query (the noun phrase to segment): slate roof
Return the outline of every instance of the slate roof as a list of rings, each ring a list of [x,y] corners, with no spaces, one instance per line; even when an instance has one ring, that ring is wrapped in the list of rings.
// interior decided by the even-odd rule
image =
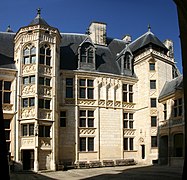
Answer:
[[[120,68],[116,60],[118,55],[125,49],[127,45],[125,41],[118,39],[106,37],[106,42],[107,46],[98,45],[94,45],[96,48],[96,69],[95,71],[99,72],[110,73],[114,74],[121,75]],[[78,60],[77,62],[78,56],[78,48],[81,43],[86,42],[92,42],[88,34],[68,33],[60,33],[62,37],[62,41],[60,47],[60,69],[77,70],[78,66]],[[11,32],[0,32],[0,67],[15,69],[14,61],[13,57],[14,53],[13,51],[14,45],[14,41],[15,33]],[[129,49],[133,52],[139,49],[144,47],[150,43],[154,44],[162,48],[167,49],[163,44],[152,32],[148,31],[148,32],[144,34],[131,43],[129,45]],[[45,20],[40,16],[40,12],[38,10],[38,14],[30,24],[30,25],[34,25],[39,24],[49,26]],[[135,74],[132,75],[135,77]]]
[[[157,46],[165,50],[165,51],[169,51],[168,50],[164,44],[149,30],[149,31],[144,34],[131,43],[130,42],[129,47],[133,53],[134,52],[137,51],[137,50],[142,48],[146,46],[151,43],[152,44]]]
[[[168,82],[166,82],[161,92],[160,93],[158,100],[159,98],[159,100],[170,95],[174,93],[179,89],[182,89],[183,87],[183,76],[181,75]]]
[[[14,41],[15,33],[9,32],[0,32],[0,68],[4,68],[17,69],[15,68],[14,59]]]
[[[120,70],[116,61],[116,57],[117,53],[119,53],[125,48],[126,44],[125,42],[120,40],[109,38],[107,40],[107,46],[95,45],[96,49],[96,71],[100,72],[111,73],[121,75]],[[62,41],[60,49],[60,68],[62,69],[75,70],[78,68],[77,56],[78,48],[81,43],[87,39],[90,39],[90,42],[92,42],[89,36],[84,34],[68,33],[61,33],[62,39]]]

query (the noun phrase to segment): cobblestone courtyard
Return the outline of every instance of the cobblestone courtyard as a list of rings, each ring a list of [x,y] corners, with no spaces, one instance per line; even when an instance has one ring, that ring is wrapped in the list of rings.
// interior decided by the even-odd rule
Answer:
[[[111,167],[102,168],[80,169],[72,169],[67,171],[45,172],[36,173],[28,172],[11,173],[10,175],[10,179],[13,180],[36,180],[34,179],[43,180],[96,180],[119,180],[123,179],[128,180],[181,180],[182,178],[182,168],[177,167],[159,166],[158,165],[154,166],[147,166],[133,165],[135,166]]]

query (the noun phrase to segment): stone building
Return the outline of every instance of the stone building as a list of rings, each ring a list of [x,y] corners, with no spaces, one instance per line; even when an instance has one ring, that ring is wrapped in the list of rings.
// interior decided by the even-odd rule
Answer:
[[[46,169],[55,170],[58,165],[64,163],[83,164],[92,165],[93,163],[103,165],[108,162],[115,165],[127,159],[134,159],[137,163],[151,164],[158,160],[158,122],[162,117],[163,105],[158,102],[159,95],[166,81],[170,81],[180,74],[175,65],[173,54],[173,45],[171,39],[161,42],[151,31],[150,26],[147,32],[133,41],[128,34],[122,40],[108,37],[105,23],[97,22],[92,22],[85,34],[69,33],[61,33],[58,29],[51,26],[42,18],[39,9],[37,15],[28,26],[22,27],[15,34],[9,27],[6,32],[0,32],[0,74],[1,90],[4,95],[3,109],[7,139],[7,146],[12,158],[21,169],[31,169],[35,171]]]
[[[180,76],[168,82],[166,82],[160,94],[159,98],[159,102],[163,104],[163,108],[162,119],[160,122],[159,127],[159,164],[166,164],[174,166],[183,166],[184,156],[184,149],[185,145],[184,138],[184,121],[184,103],[183,82],[183,76]]]

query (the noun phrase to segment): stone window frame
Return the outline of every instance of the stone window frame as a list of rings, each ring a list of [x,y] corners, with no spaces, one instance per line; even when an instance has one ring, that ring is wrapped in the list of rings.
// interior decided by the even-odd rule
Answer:
[[[11,102],[11,93],[12,93],[11,89],[12,81],[0,80],[0,94],[2,98],[2,103],[5,104],[10,104]]]
[[[128,102],[132,103],[133,101],[133,85],[131,84],[123,83],[122,88],[122,101],[124,102]]]
[[[128,129],[134,129],[134,118],[133,117],[134,113],[130,112],[123,112],[123,128]]]
[[[123,140],[123,150],[126,151],[134,151],[134,137],[124,137]]]
[[[74,98],[74,91],[73,93],[74,87],[74,78],[70,77],[66,77],[65,80],[65,87],[66,85],[65,90],[65,98]],[[68,80],[72,81],[69,83]]]
[[[30,44],[26,45],[23,49],[23,62],[22,60],[23,64],[35,64],[36,62],[36,48],[33,44]]]
[[[66,122],[67,118],[67,111],[66,110],[62,110],[61,112],[60,110],[60,127],[66,127],[66,126],[67,120]]]
[[[50,45],[45,43],[46,44],[41,44],[39,50],[39,63],[40,65],[51,66],[51,60],[52,56],[51,55],[51,49]]]
[[[84,99],[94,99],[94,80],[92,79],[84,78],[80,78],[79,81],[79,98]],[[83,85],[83,81],[85,82]]]
[[[35,128],[34,127],[34,123],[22,123],[21,126],[21,134],[23,137],[28,136],[34,136]]]
[[[95,137],[79,137],[79,151],[82,152],[94,152],[95,146],[94,147],[95,143]]]
[[[79,112],[79,128],[94,128],[95,126],[95,122],[94,124],[95,118],[95,111],[92,109],[80,109]]]

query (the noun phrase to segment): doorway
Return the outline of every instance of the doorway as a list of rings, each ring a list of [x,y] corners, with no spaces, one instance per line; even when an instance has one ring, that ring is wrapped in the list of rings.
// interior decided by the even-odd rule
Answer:
[[[34,168],[34,150],[22,150],[22,156],[23,170],[33,170]]]

